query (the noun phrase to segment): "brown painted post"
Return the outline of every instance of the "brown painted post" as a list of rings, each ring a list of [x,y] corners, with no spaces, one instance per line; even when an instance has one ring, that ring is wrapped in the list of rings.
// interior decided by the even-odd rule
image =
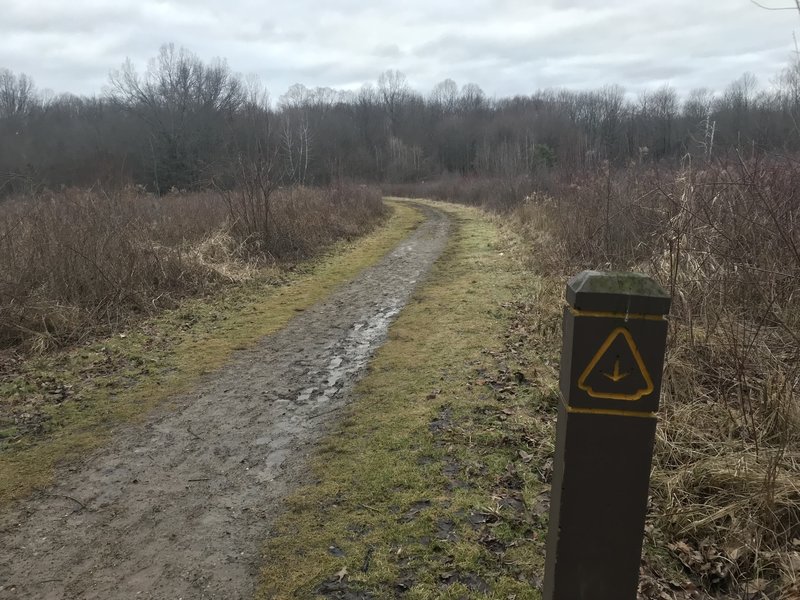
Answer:
[[[561,399],[558,415],[543,600],[636,600],[662,370],[670,297],[650,278],[640,274],[585,271],[572,278],[567,285],[560,383]]]

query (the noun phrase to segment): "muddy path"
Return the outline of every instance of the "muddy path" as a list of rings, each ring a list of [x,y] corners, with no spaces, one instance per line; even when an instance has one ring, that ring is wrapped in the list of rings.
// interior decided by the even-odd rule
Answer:
[[[281,507],[282,499],[304,476],[304,458],[336,418],[375,349],[383,342],[388,327],[445,246],[450,222],[442,212],[422,206],[428,219],[379,263],[365,271],[322,302],[294,318],[283,330],[262,340],[258,345],[237,355],[230,364],[180,401],[177,409],[154,414],[144,425],[120,429],[113,442],[72,470],[58,474],[54,487],[25,503],[23,509],[0,516],[0,598],[80,599],[144,598],[152,599],[251,598],[257,581],[261,545]]]

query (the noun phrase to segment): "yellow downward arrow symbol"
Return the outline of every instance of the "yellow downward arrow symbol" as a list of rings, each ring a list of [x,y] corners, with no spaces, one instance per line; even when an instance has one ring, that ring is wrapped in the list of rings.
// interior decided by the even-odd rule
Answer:
[[[617,359],[614,366],[614,370],[613,374],[603,373],[604,376],[616,383],[620,381],[629,375],[629,373],[620,373],[620,363],[619,359]]]

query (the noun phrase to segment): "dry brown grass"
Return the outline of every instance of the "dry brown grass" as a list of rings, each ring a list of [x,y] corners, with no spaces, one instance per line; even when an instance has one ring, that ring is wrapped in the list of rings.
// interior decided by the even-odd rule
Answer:
[[[636,167],[618,171],[607,168],[559,181],[448,179],[395,190],[413,196],[428,195],[508,213],[529,244],[527,251],[536,265],[562,287],[566,277],[586,268],[644,271],[657,278],[674,296],[652,487],[652,505],[647,550],[652,585],[644,597],[719,597],[800,599],[800,265],[800,165],[792,159],[744,160],[735,155],[731,160],[672,169]],[[691,577],[698,591],[672,589],[659,565],[666,554]],[[557,292],[544,301],[553,307],[559,303]]]
[[[360,186],[343,186],[327,189],[279,189],[270,195],[271,223],[256,245],[238,225],[240,217],[217,192],[174,194],[161,198],[133,189],[111,194],[95,190],[67,190],[11,199],[0,204],[0,346],[42,350],[111,331],[130,318],[174,306],[182,298],[206,293],[218,286],[251,277],[260,264],[301,260],[313,256],[339,239],[349,239],[369,230],[387,213],[377,190]]]
[[[653,504],[650,552],[667,548],[705,593],[757,598],[797,598],[800,593],[800,457],[800,240],[800,169],[793,161],[737,161],[666,173],[633,170],[618,174],[600,173],[580,183],[563,186],[556,195],[531,194],[515,212],[516,221],[534,243],[537,263],[562,277],[585,267],[645,271],[659,280],[673,295],[669,346],[651,492]]]

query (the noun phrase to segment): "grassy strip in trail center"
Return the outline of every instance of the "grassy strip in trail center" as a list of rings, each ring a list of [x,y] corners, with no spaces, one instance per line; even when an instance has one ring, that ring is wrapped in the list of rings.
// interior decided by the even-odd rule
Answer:
[[[393,203],[394,212],[385,225],[356,242],[339,244],[324,257],[298,266],[294,273],[279,269],[269,270],[248,283],[232,287],[212,297],[185,301],[179,308],[143,322],[127,333],[67,351],[26,360],[0,379],[0,507],[50,483],[56,464],[76,458],[108,440],[113,427],[144,415],[165,400],[191,388],[201,376],[221,367],[232,353],[283,327],[295,314],[328,296],[336,286],[353,278],[359,272],[380,259],[424,220],[422,214],[411,206]]]
[[[435,203],[451,215],[454,229],[448,246],[429,277],[391,327],[387,343],[379,349],[341,422],[311,460],[313,483],[295,493],[266,544],[260,598],[517,598],[538,599],[546,522],[554,417],[556,349],[529,340],[553,338],[555,332],[534,336],[530,328],[558,327],[553,315],[518,309],[521,298],[536,305],[545,284],[513,259],[515,242],[478,210]]]

